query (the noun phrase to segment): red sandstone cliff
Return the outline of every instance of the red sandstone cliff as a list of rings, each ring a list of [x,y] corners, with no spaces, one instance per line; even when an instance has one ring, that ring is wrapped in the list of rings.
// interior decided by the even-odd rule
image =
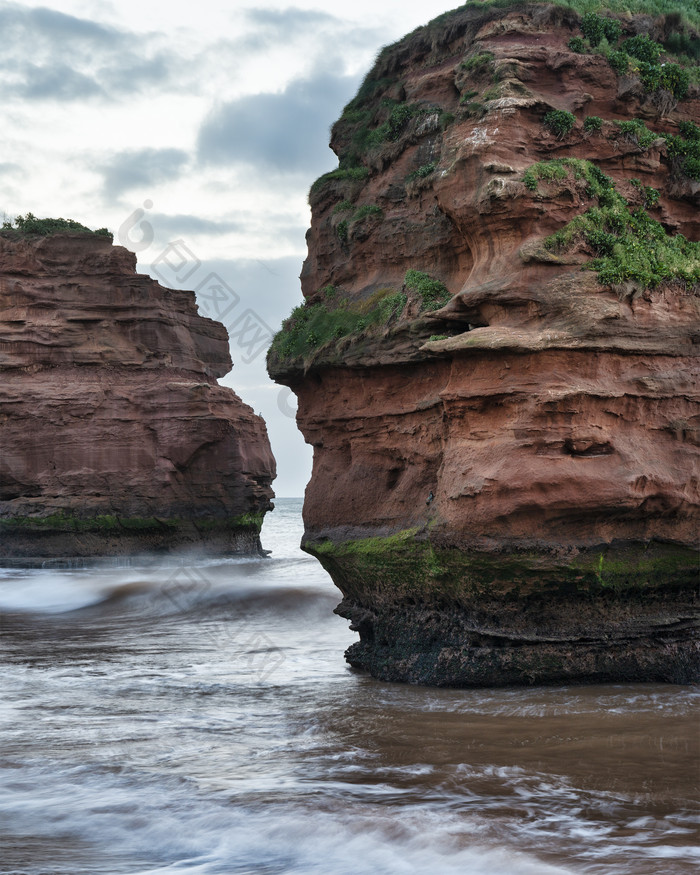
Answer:
[[[0,236],[0,556],[84,556],[193,547],[230,552],[258,552],[261,517],[270,508],[275,467],[263,421],[229,389],[215,382],[232,368],[224,326],[198,315],[193,292],[165,289],[149,277],[135,273],[135,255],[104,237],[86,234],[58,234],[42,237],[7,231]]]
[[[620,75],[600,53],[576,53],[567,46],[581,24],[577,13],[546,5],[493,9],[470,3],[384,50],[357,96],[334,127],[331,144],[341,160],[340,169],[311,188],[312,220],[302,281],[306,307],[289,319],[269,354],[270,373],[299,395],[298,425],[314,449],[313,475],[305,496],[305,548],[320,558],[345,596],[339,612],[351,619],[362,637],[347,658],[383,678],[456,684],[599,679],[691,679],[700,676],[697,639],[698,535],[700,528],[700,419],[697,357],[700,339],[700,251],[682,242],[700,240],[700,185],[671,150],[683,122],[700,122],[700,94],[693,84],[682,101],[664,89],[646,90],[634,64]],[[587,269],[596,256],[644,261],[633,247],[654,249],[656,237],[682,268],[659,281],[659,262],[650,256],[652,282],[634,270],[618,277]],[[405,275],[417,269],[447,287],[442,308],[427,312]],[[681,19],[620,18],[623,39],[643,33],[662,40]],[[592,208],[600,230],[572,233],[564,246],[544,241]],[[542,121],[553,110],[574,113],[572,130],[555,133]],[[637,118],[636,132],[616,123]]]

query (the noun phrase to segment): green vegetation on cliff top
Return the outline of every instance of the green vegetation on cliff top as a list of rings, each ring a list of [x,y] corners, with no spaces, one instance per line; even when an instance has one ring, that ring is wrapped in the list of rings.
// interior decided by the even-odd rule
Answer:
[[[657,19],[668,15],[665,28],[668,32],[664,39],[664,50],[683,56],[691,62],[700,58],[700,4],[695,0],[544,0],[471,0],[465,4],[441,14],[426,24],[417,28],[396,42],[386,46],[378,53],[375,63],[366,76],[356,96],[350,101],[345,110],[356,109],[379,96],[388,87],[397,81],[397,68],[403,65],[412,48],[422,43],[421,48],[433,51],[451,43],[455,36],[455,27],[461,18],[480,14],[491,17],[512,8],[525,12],[528,8],[552,6],[567,10],[580,17],[593,14],[607,18],[616,16],[623,24],[632,15],[645,15]],[[603,33],[607,45],[608,37],[615,38],[614,25],[608,24]]]
[[[456,9],[443,13],[431,21],[427,26],[429,27],[442,22],[459,10],[473,8],[483,8],[506,9],[513,7],[524,8],[537,5],[551,5],[570,9],[581,14],[591,13],[619,15],[640,14],[655,16],[670,14],[680,14],[686,22],[700,28],[700,7],[695,0],[538,0],[487,0],[471,0]]]
[[[580,27],[583,37],[573,37],[568,42],[568,47],[577,54],[593,51],[604,55],[618,75],[637,76],[647,92],[669,91],[678,101],[687,98],[691,78],[700,81],[700,68],[696,63],[700,53],[700,40],[672,29],[663,45],[645,33],[633,35],[618,45],[622,32],[622,25],[618,20],[593,13],[587,13],[582,18]],[[675,54],[680,63],[674,63],[666,56]]]
[[[8,231],[18,233],[22,235],[31,235],[46,236],[59,233],[80,233],[108,237],[111,241],[114,235],[106,228],[93,230],[74,220],[59,218],[37,218],[29,211],[25,216],[20,215],[15,218],[14,222],[6,220],[2,223],[1,231]]]
[[[362,182],[373,172],[372,168],[395,158],[397,144],[415,116],[437,112],[443,129],[455,116],[443,107],[403,102],[401,72],[411,56],[423,58],[423,63],[439,63],[454,47],[455,36],[475,20],[493,18],[513,8],[523,11],[535,7],[559,7],[569,26],[581,25],[583,37],[576,37],[578,50],[603,52],[618,73],[627,72],[638,77],[647,91],[670,90],[679,99],[685,98],[690,80],[700,82],[700,4],[695,0],[550,0],[546,3],[515,0],[472,0],[459,7],[444,13],[381,50],[354,98],[347,104],[334,128],[334,145],[339,155],[339,168],[319,178],[312,186],[310,196],[312,203],[327,183],[336,180]],[[651,15],[656,42],[643,33],[631,36],[626,26],[631,15]],[[461,67],[474,75],[481,75],[488,65],[489,53],[481,52],[463,61]],[[486,110],[483,103],[469,103],[482,115]],[[478,93],[470,90],[465,93],[474,96]]]

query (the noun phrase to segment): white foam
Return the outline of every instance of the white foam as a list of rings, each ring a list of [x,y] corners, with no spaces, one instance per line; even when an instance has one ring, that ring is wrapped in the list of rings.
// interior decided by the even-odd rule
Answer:
[[[130,875],[166,875],[185,872],[200,875],[276,872],[291,875],[414,875],[429,872],[481,875],[570,875],[572,870],[546,864],[534,856],[511,849],[487,847],[479,838],[479,823],[457,813],[382,807],[366,802],[354,806],[336,798],[332,811],[283,802],[247,807],[223,797],[204,796],[187,782],[146,781],[140,776],[89,773],[89,769],[74,769],[61,775],[37,769],[32,777],[25,772],[19,781],[7,770],[0,788],[0,811],[6,829],[31,829],[34,836],[70,835],[92,845],[103,864],[111,858],[152,860],[150,864],[128,870]]]

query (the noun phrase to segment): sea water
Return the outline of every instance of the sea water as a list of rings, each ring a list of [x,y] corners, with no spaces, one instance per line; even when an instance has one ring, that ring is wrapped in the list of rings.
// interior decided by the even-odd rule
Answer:
[[[0,872],[33,875],[96,873],[236,875],[243,873],[413,873],[487,875],[594,873],[601,875],[680,875],[698,871],[698,688],[654,685],[447,690],[382,683],[348,668],[342,653],[356,638],[332,611],[341,596],[317,562],[300,551],[301,500],[281,499],[264,524],[263,543],[272,553],[268,559],[148,561],[98,567],[0,570]]]

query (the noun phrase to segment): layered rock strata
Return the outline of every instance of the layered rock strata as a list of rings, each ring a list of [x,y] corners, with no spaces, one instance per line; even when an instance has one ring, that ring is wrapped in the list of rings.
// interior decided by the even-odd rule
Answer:
[[[99,556],[189,548],[228,553],[261,553],[259,533],[264,513],[270,508],[275,467],[263,421],[231,390],[216,384],[232,367],[224,326],[198,314],[193,292],[166,289],[147,276],[135,273],[135,255],[104,237],[87,234],[24,235],[5,230],[0,239],[0,558]]]
[[[692,82],[683,97],[644,83],[635,60],[621,73],[599,52],[569,48],[582,23],[576,13],[546,4],[493,9],[469,3],[385,50],[333,130],[331,143],[341,167],[317,181],[311,189],[312,221],[302,279],[305,302],[284,325],[269,354],[269,372],[299,396],[298,425],[314,450],[313,475],[306,492],[304,549],[318,557],[344,595],[339,611],[360,635],[346,659],[382,679],[446,685],[637,680],[684,682],[700,678],[698,615],[700,500],[700,417],[698,377],[700,295],[700,176],[688,162],[700,114],[699,91]],[[677,18],[619,17],[621,41],[644,34],[654,42],[687,25]]]

